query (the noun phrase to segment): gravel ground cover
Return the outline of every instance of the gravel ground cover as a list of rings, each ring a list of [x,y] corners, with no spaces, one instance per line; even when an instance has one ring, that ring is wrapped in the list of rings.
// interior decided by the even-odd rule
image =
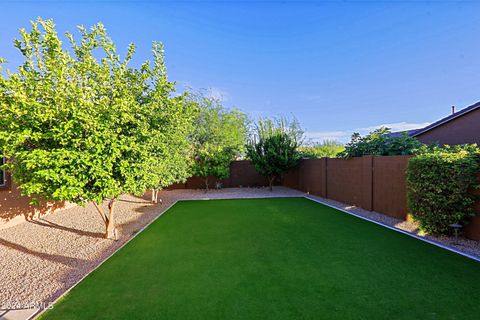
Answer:
[[[92,204],[85,207],[76,206],[34,221],[28,221],[4,230],[0,230],[0,309],[33,305],[47,306],[121,246],[147,224],[162,213],[175,201],[181,199],[203,199],[301,196],[302,193],[288,188],[276,187],[273,193],[265,188],[233,188],[209,191],[206,195],[203,190],[176,190],[160,192],[159,196],[162,200],[162,204],[152,205],[148,202],[149,196],[142,198],[124,195],[117,205],[115,217],[119,234],[119,241],[103,239],[103,222]]]

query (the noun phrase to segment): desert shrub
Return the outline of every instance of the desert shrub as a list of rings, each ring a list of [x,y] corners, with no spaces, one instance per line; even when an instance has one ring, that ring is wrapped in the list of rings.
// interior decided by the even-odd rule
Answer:
[[[415,220],[419,222],[421,230],[431,233],[448,234],[451,230],[450,224],[458,223],[463,224],[468,222],[468,218],[474,214],[472,206],[475,201],[475,196],[469,193],[469,189],[478,187],[476,174],[480,171],[479,158],[480,150],[474,145],[463,145],[465,146],[423,147],[417,156],[409,160],[407,171],[408,203],[409,208]]]

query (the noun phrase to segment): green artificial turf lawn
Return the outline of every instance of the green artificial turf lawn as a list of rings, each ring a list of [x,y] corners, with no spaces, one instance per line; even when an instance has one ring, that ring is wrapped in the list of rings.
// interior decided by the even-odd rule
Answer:
[[[190,201],[179,202],[84,280],[42,317],[42,319],[323,319],[480,319],[480,263],[399,233],[303,198]]]

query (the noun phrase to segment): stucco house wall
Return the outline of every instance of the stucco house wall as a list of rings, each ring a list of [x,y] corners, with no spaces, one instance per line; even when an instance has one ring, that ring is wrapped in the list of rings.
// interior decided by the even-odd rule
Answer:
[[[34,206],[30,205],[31,198],[24,196],[22,196],[20,191],[15,184],[11,185],[10,183],[0,189],[0,229],[4,229],[25,221],[34,219],[74,205],[74,204],[62,202],[41,202],[39,206]]]
[[[480,108],[476,109],[461,115],[437,126],[432,128],[425,132],[421,132],[414,136],[423,143],[429,144],[432,143],[438,143],[442,144],[455,145],[469,143],[477,143],[480,147]]]

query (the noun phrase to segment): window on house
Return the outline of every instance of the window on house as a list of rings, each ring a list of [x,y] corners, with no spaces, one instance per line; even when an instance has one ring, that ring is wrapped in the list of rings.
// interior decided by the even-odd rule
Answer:
[[[5,171],[0,167],[0,186],[5,186],[6,182]],[[0,165],[1,167],[5,162],[5,158],[1,157],[0,158]]]

